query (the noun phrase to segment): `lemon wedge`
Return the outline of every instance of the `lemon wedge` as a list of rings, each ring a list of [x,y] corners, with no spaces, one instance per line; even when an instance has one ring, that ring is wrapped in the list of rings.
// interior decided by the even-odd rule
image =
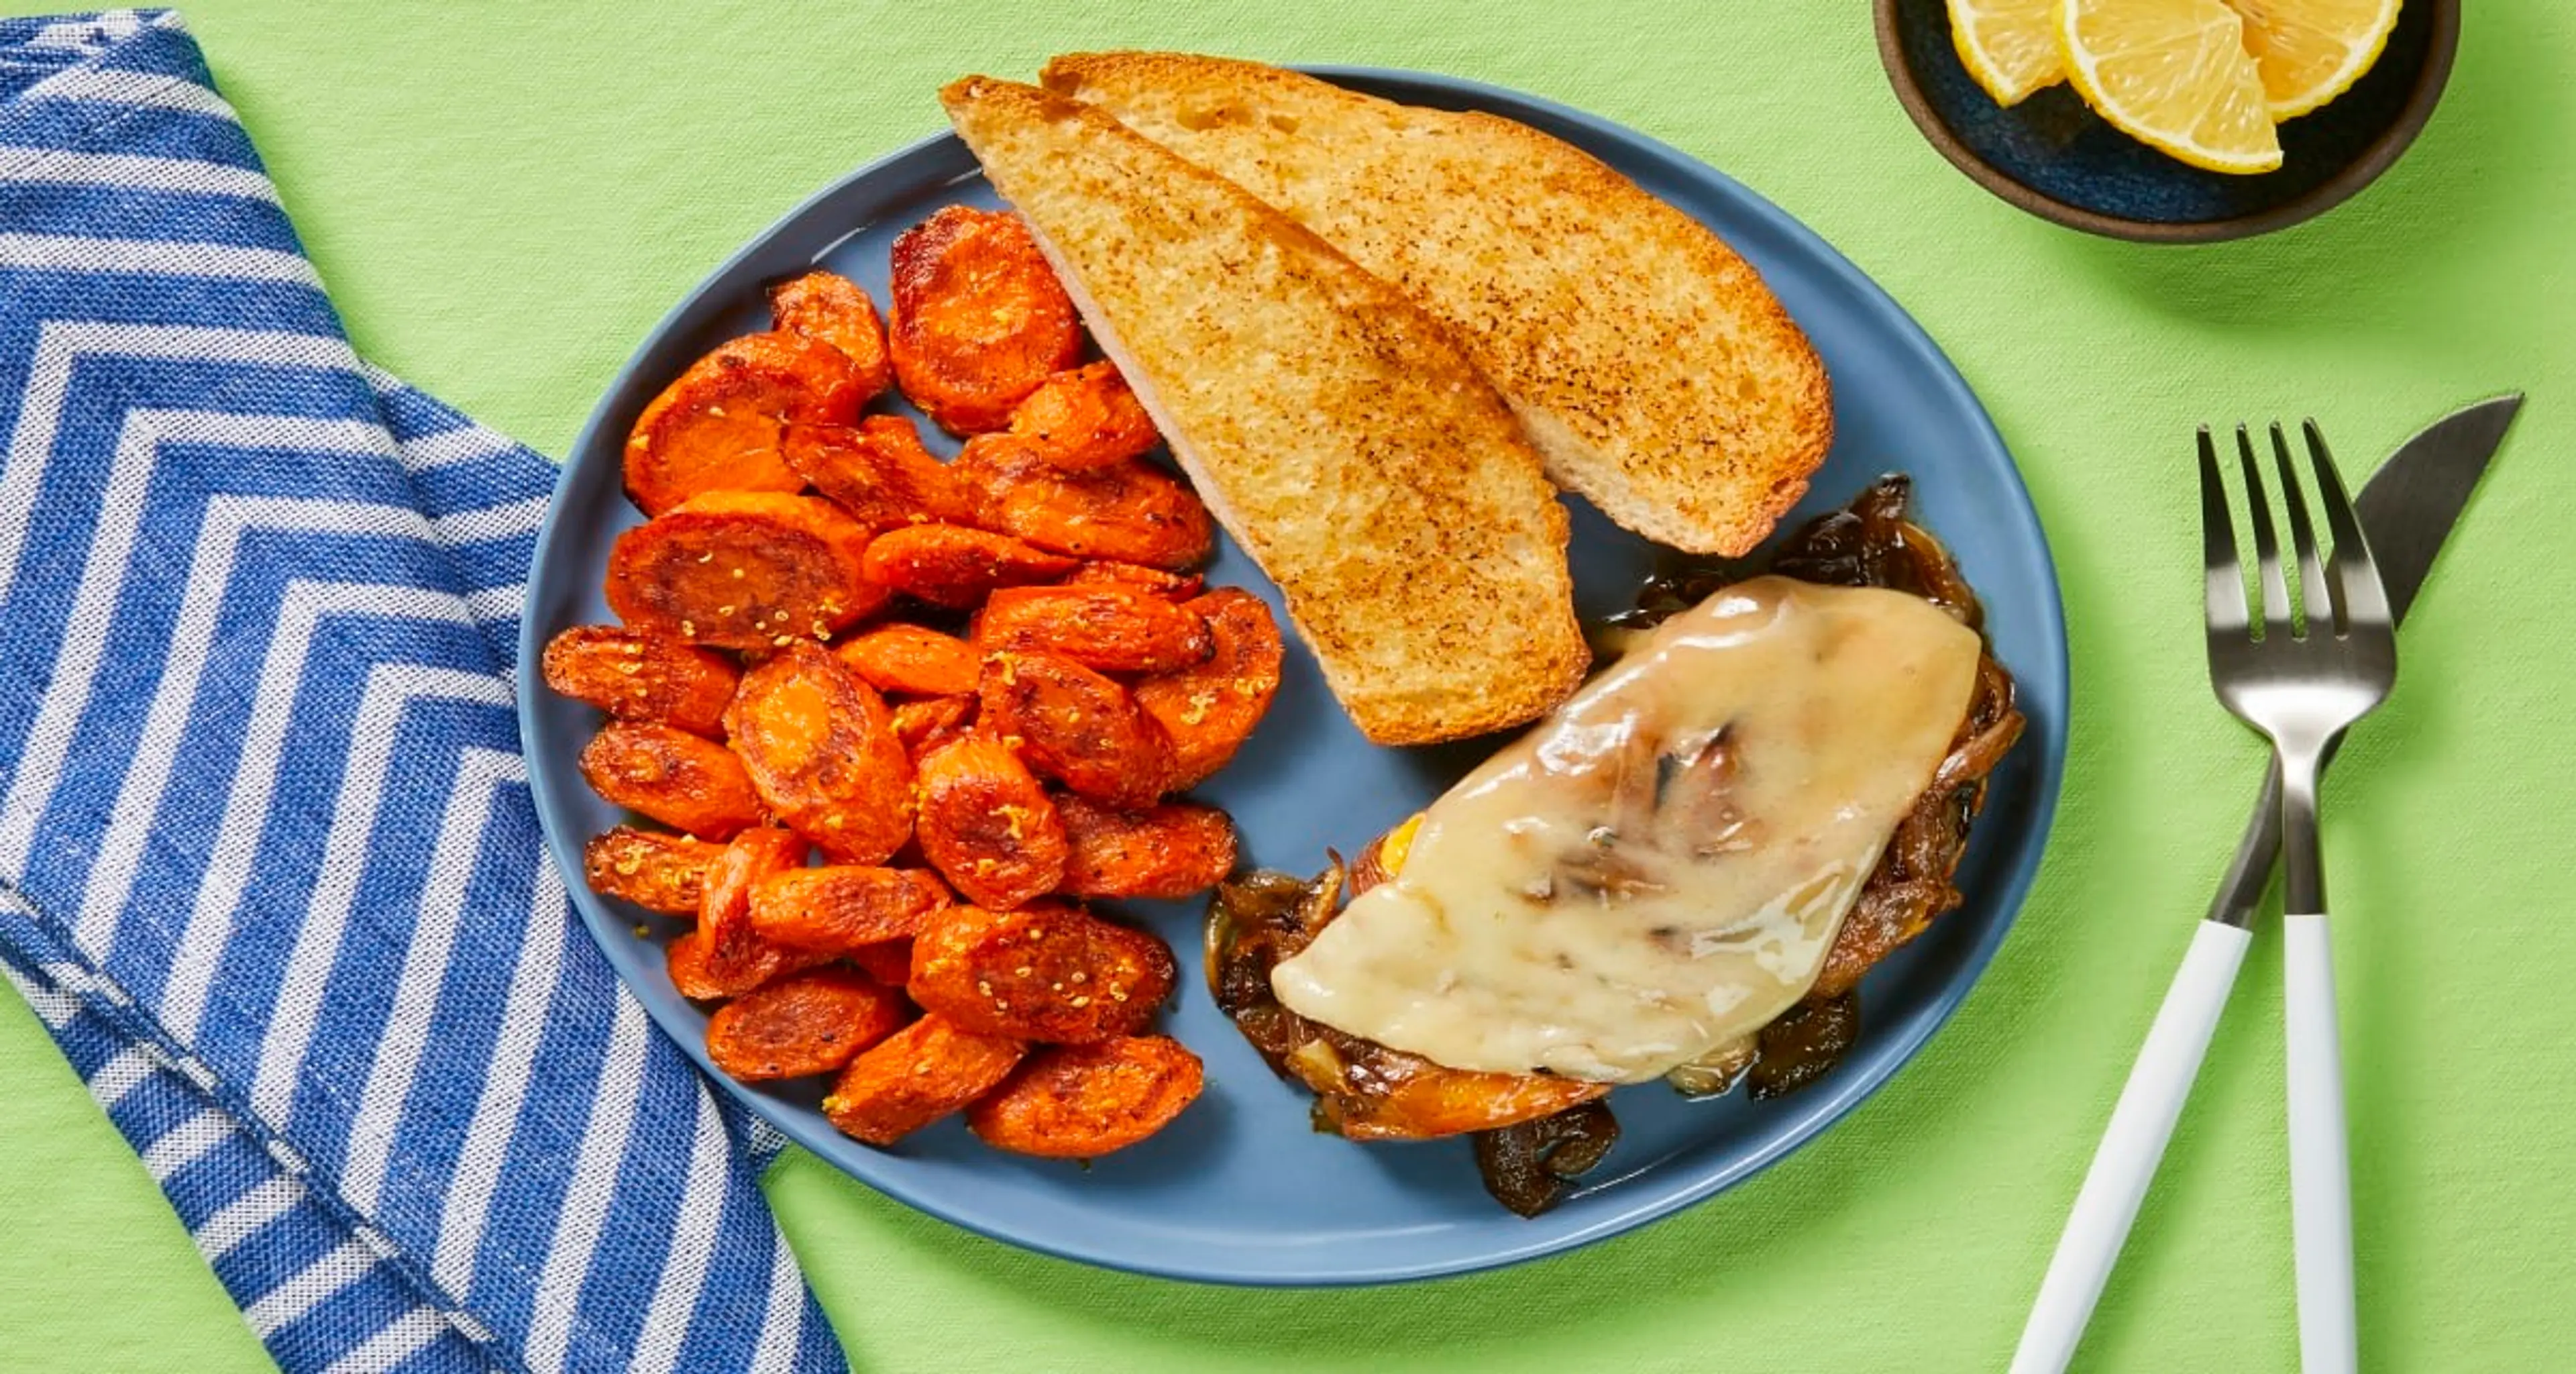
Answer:
[[[1999,104],[2008,107],[2065,78],[2064,48],[2058,36],[2059,10],[2066,0],[1947,0],[1954,45],[1967,71]]]
[[[2258,66],[2272,118],[2277,122],[2308,113],[2346,91],[2367,72],[2383,51],[2399,15],[2400,0],[2227,0],[2245,22],[2244,44]]]
[[[2224,0],[2067,0],[2060,27],[2071,82],[2089,106],[2120,130],[2190,165],[2224,173],[2253,174],[2277,169],[2283,160],[2267,95],[2256,61],[2245,48],[2244,23]]]

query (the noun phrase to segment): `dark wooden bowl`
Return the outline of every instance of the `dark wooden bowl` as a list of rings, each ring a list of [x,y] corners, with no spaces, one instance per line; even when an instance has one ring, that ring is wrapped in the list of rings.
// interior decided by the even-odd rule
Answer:
[[[2455,56],[2460,18],[2460,0],[2407,0],[2383,53],[2362,80],[2324,107],[2279,126],[2285,164],[2275,172],[2245,177],[2192,168],[2131,139],[2094,115],[2063,82],[2006,110],[1968,75],[1954,48],[1944,0],[1874,0],[1879,51],[1897,97],[1923,134],[1944,156],[1987,190],[2023,210],[2071,228],[2115,238],[2158,243],[2205,242],[2262,234],[2304,221],[2348,199],[2391,166],[2413,141],[2440,99]]]

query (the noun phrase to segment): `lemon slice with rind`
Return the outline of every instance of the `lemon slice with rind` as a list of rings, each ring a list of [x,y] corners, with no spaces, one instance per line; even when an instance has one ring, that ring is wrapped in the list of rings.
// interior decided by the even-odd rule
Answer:
[[[2244,44],[2258,66],[2272,118],[2277,122],[2308,113],[2345,92],[2369,70],[2384,49],[2399,15],[2400,0],[2227,0],[2245,22]]]
[[[2244,23],[2223,0],[2067,0],[2061,27],[2070,80],[2086,102],[2116,128],[2190,165],[2224,173],[2253,174],[2277,169],[2283,160],[2266,93],[2255,61],[2245,48]]]
[[[2065,78],[2064,48],[2058,33],[2060,8],[2066,0],[1947,0],[1954,45],[1966,70],[1999,104],[2008,107]]]

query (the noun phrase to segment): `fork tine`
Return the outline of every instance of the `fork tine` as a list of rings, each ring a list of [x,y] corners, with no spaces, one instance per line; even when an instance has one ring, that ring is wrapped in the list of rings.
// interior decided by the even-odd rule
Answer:
[[[2299,571],[2303,602],[2301,634],[2322,623],[2333,633],[2341,633],[2344,624],[2342,607],[2333,599],[2304,496],[2302,483],[2297,476],[2283,429],[2276,421],[2269,429]]]
[[[2239,423],[2235,432],[2257,557],[2264,621],[2264,637],[2287,636],[2292,632],[2289,594],[2264,484],[2247,427]]]
[[[2302,424],[2326,520],[2334,538],[2333,566],[2338,633],[2348,633],[2355,627],[2371,628],[2393,625],[2378,572],[2345,487],[2317,422],[2311,417]]]
[[[2204,425],[2198,430],[2198,451],[2202,498],[2205,551],[2205,615],[2209,633],[2214,638],[2224,635],[2242,637],[2248,633],[2248,602],[2232,519],[2210,430]]]

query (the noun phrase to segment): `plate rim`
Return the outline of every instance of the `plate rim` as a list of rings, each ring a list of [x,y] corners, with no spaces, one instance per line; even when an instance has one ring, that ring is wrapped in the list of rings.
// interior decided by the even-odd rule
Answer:
[[[1994,892],[1996,917],[1960,959],[1958,973],[1870,1071],[1822,1085],[1830,1091],[1796,1126],[1710,1170],[1658,1189],[1638,1189],[1636,1199],[1582,1228],[1453,1258],[1372,1267],[1229,1269],[1108,1253],[978,1223],[911,1187],[868,1177],[835,1157],[844,1139],[712,1068],[701,1037],[678,1033],[640,989],[623,987],[715,1088],[839,1173],[915,1211],[997,1243],[1107,1270],[1224,1287],[1328,1288],[1388,1285],[1489,1271],[1583,1248],[1692,1207],[1762,1173],[1833,1127],[1910,1065],[1976,988],[2017,922],[2043,862],[2060,802],[2073,695],[2063,603],[2054,554],[2021,470],[1978,396],[1925,330],[1882,286],[1805,223],[1722,171],[1662,141],[1604,117],[1497,84],[1435,72],[1360,64],[1285,64],[1336,84],[1397,85],[1440,91],[1509,118],[1531,111],[1608,140],[1684,179],[1711,181],[1732,194],[1767,231],[1789,239],[1849,289],[1946,397],[1976,422],[1972,438],[2001,458],[2012,503],[2002,512],[2028,536],[2043,574],[2039,600],[2049,674],[2060,687],[2059,709],[2034,723],[2039,751],[2023,850]],[[527,586],[533,603],[541,570],[565,533],[575,463],[592,451],[644,357],[715,287],[810,209],[855,185],[960,139],[943,130],[888,151],[801,199],[730,253],[660,315],[604,384],[561,469],[532,549]],[[517,720],[532,796],[548,855],[586,932],[605,954],[612,931],[631,932],[587,887],[579,854],[586,837],[565,834],[555,822],[561,771],[537,765],[528,744],[542,732],[535,705],[543,643],[532,603],[519,624]]]

